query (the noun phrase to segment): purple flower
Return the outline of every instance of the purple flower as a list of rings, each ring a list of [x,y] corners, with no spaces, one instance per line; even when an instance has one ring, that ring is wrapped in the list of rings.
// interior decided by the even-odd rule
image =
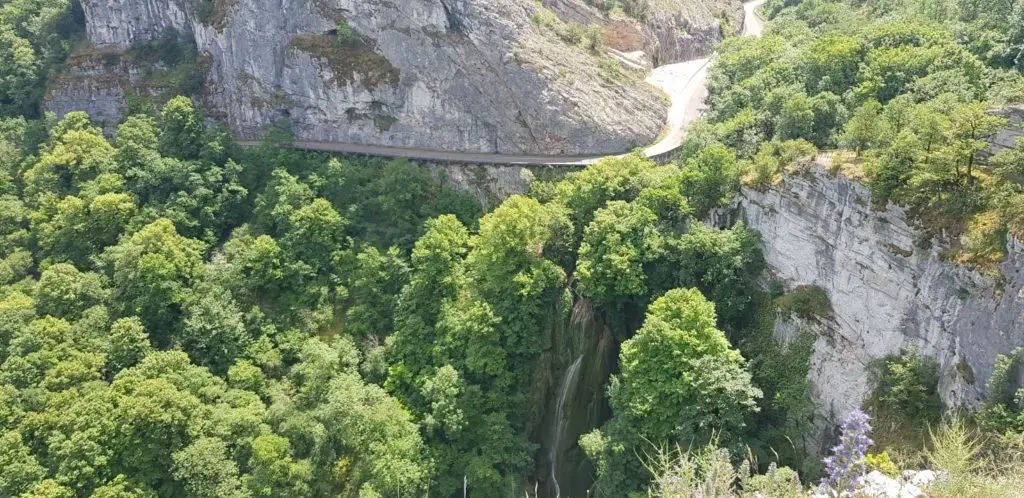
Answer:
[[[821,486],[824,490],[844,491],[853,492],[854,487],[867,472],[864,462],[865,452],[874,443],[868,436],[871,430],[870,417],[859,409],[851,412],[841,425],[842,434],[838,445],[832,448],[832,455],[824,459],[826,476],[822,479]]]

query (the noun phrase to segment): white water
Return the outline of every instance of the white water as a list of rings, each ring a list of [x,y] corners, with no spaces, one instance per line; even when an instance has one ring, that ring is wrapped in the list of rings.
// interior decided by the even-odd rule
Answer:
[[[567,423],[564,410],[566,398],[570,390],[574,384],[583,359],[582,354],[569,367],[566,372],[556,406],[556,416],[555,420],[556,428],[554,441],[549,454],[549,458],[551,463],[551,477],[555,490],[555,498],[560,498],[560,488],[557,479],[557,470],[558,454],[561,448],[561,442]]]

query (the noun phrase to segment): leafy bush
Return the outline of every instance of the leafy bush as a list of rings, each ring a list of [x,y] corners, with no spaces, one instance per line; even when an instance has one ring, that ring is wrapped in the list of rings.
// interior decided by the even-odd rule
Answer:
[[[595,25],[590,25],[583,34],[583,43],[584,47],[594,54],[599,54],[602,52],[604,44],[604,33],[602,27]]]
[[[42,116],[40,105],[49,79],[59,72],[63,63],[71,53],[73,44],[84,34],[84,14],[79,3],[68,0],[5,1],[0,5],[0,117],[26,116],[34,118]]]
[[[941,419],[944,406],[938,394],[939,369],[937,361],[917,355],[916,348],[911,348],[896,356],[890,356],[872,365],[872,371],[875,388],[867,404],[873,412],[899,418],[911,425],[919,427],[923,424],[934,423]]]
[[[826,291],[820,287],[807,285],[797,287],[788,293],[776,299],[775,303],[781,314],[793,316],[806,320],[827,320],[832,317],[833,311],[831,302]]]
[[[878,471],[891,478],[899,478],[900,470],[892,460],[886,450],[879,453],[870,453],[865,456],[865,464],[869,471]]]

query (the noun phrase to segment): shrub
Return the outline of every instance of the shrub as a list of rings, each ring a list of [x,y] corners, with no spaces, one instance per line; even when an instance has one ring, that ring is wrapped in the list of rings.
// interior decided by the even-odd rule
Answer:
[[[937,362],[929,358],[918,356],[916,348],[910,348],[899,355],[887,357],[882,362],[873,364],[872,372],[876,388],[867,404],[872,412],[892,416],[919,427],[922,422],[929,423],[938,422],[942,415],[944,406],[938,394],[939,371]]]
[[[614,83],[622,78],[623,74],[620,64],[617,60],[609,58],[603,58],[598,61],[599,74],[605,83]]]
[[[775,300],[780,313],[797,317],[806,320],[814,320],[831,318],[833,310],[830,300],[826,291],[820,287],[807,285],[796,287],[793,291]]]
[[[602,51],[604,43],[604,34],[602,28],[597,25],[590,25],[583,34],[583,46],[596,55]]]
[[[649,0],[618,0],[624,12],[628,15],[641,21],[646,20],[650,10]]]
[[[898,477],[900,471],[896,464],[894,463],[886,451],[882,451],[881,453],[870,453],[865,456],[865,463],[869,471],[878,471],[885,475],[893,478]]]

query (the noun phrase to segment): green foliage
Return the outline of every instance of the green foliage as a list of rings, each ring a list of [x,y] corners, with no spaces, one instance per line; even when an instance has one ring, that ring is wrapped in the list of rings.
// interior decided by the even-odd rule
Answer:
[[[205,127],[191,100],[185,97],[175,97],[169,101],[162,111],[160,122],[160,150],[161,154],[187,160],[196,158],[201,148]]]
[[[696,215],[701,218],[707,215],[712,209],[727,206],[731,200],[732,194],[738,190],[740,172],[734,153],[721,144],[717,144],[703,150],[694,157],[687,161],[683,175],[682,191],[689,200],[694,209]]]
[[[696,287],[715,304],[720,323],[724,326],[735,327],[742,325],[748,317],[748,312],[757,288],[756,279],[764,267],[760,238],[757,233],[748,229],[742,222],[728,230],[708,228],[700,224],[694,225],[690,231],[675,241],[669,241],[669,259],[673,261],[679,284]]]
[[[998,355],[993,373],[986,386],[989,394],[984,407],[979,416],[980,425],[990,432],[997,434],[1011,434],[1020,435],[1024,433],[1024,388],[1020,383],[1021,373],[1024,369],[1024,349],[1018,348],[1009,355]]]
[[[986,434],[970,427],[961,419],[946,420],[938,429],[930,431],[930,449],[927,453],[929,463],[935,470],[944,474],[944,478],[937,480],[926,488],[928,492],[944,496],[962,496],[972,498],[990,497],[1009,498],[1019,494],[1022,476],[1021,441],[1019,437],[992,437],[991,433]]]
[[[0,121],[0,145],[15,163],[0,162],[0,377],[0,453],[2,495],[146,497],[161,496],[318,496],[376,492],[383,496],[421,494],[437,473],[420,429],[404,406],[368,380],[381,380],[388,365],[380,363],[409,271],[404,250],[383,248],[415,242],[427,217],[453,211],[473,225],[481,209],[471,197],[442,186],[421,166],[404,161],[334,159],[318,154],[239,150],[221,125],[208,126],[187,97],[170,101],[158,118],[132,115],[120,127],[116,143],[109,142],[82,112],[50,124],[40,143],[28,122]],[[444,427],[454,428],[465,391],[441,375],[426,393]],[[464,439],[468,450],[490,433],[492,443],[506,446],[516,432],[498,421],[473,419],[481,428]],[[515,468],[528,468],[530,447],[516,439]],[[421,300],[436,300],[434,283],[425,283]],[[338,336],[374,339],[356,345]],[[429,266],[429,257],[414,254],[414,260]]]
[[[863,403],[875,422],[875,440],[881,449],[889,448],[894,451],[912,453],[921,450],[929,429],[940,422],[945,409],[944,405],[938,393],[939,372],[938,363],[933,360],[919,356],[916,349],[911,348],[896,356],[891,356],[875,361],[870,367],[874,387],[870,397]]]
[[[648,496],[666,498],[683,498],[697,496],[734,496],[744,498],[794,498],[807,495],[796,472],[787,467],[780,468],[773,462],[764,474],[750,473],[751,462],[746,460],[734,467],[730,452],[726,449],[709,446],[699,450],[684,451],[678,448],[672,451],[659,448],[647,465],[654,477],[652,484],[648,490]]]
[[[753,383],[765,392],[760,408],[749,423],[748,450],[757,462],[775,462],[799,470],[805,479],[814,479],[820,471],[820,462],[809,458],[807,453],[814,413],[808,377],[811,369],[811,357],[817,337],[810,330],[801,330],[787,343],[778,342],[773,334],[779,314],[778,304],[766,293],[754,297],[754,319],[738,330],[734,337],[738,348],[748,361]]]
[[[636,456],[645,444],[703,446],[715,438],[730,442],[735,441],[748,415],[756,411],[756,401],[763,393],[751,384],[751,378],[738,351],[731,348],[723,333],[715,327],[715,307],[695,289],[674,289],[651,304],[644,324],[635,336],[623,343],[620,355],[621,373],[612,379],[609,389],[609,398],[614,416],[600,432],[586,436],[580,443],[590,458],[598,463],[598,485],[606,492],[619,495],[638,489],[643,484],[642,467]]]
[[[23,115],[36,118],[41,115],[40,105],[48,79],[59,71],[60,66],[70,53],[72,46],[84,30],[84,20],[81,8],[68,0],[11,0],[0,6],[0,117]]]
[[[1006,38],[1019,38],[1018,30],[1009,36],[1005,22],[1016,14],[997,19],[979,12],[977,3],[935,0],[923,7],[910,1],[875,2],[860,10],[861,2],[774,2],[767,37],[725,42],[709,77],[710,103],[709,117],[720,140],[743,158],[753,158],[745,182],[762,189],[779,182],[786,169],[761,144],[772,140],[803,139],[821,148],[844,147],[855,151],[858,159],[837,169],[869,180],[874,208],[882,208],[889,203],[902,204],[929,235],[968,242],[950,252],[951,258],[997,278],[1004,251],[1000,244],[1007,231],[1015,229],[1021,177],[1000,172],[1000,161],[1009,159],[1009,152],[990,162],[985,159],[986,140],[1006,123],[986,111],[993,104],[1013,102],[1020,86],[1020,70],[1007,71],[1005,67],[1019,65],[1019,46],[1007,47]]]
[[[795,316],[804,320],[830,320],[833,312],[831,302],[827,293],[824,289],[814,286],[800,286],[776,299],[775,304],[783,315]]]
[[[644,272],[644,264],[651,260],[659,242],[653,225],[657,220],[657,215],[645,207],[620,201],[612,201],[594,214],[594,219],[586,229],[579,253],[577,276],[582,294],[600,305],[614,295],[623,299],[647,294],[646,276]]]
[[[237,3],[237,0],[198,0],[198,4],[196,8],[196,15],[201,21],[214,27],[220,29],[224,28],[229,17],[231,11]]]
[[[936,361],[920,357],[913,348],[896,357],[889,357],[877,365],[875,390],[869,403],[873,408],[901,417],[905,420],[916,424],[922,421],[935,421],[942,412],[942,403],[937,392],[939,376]]]

